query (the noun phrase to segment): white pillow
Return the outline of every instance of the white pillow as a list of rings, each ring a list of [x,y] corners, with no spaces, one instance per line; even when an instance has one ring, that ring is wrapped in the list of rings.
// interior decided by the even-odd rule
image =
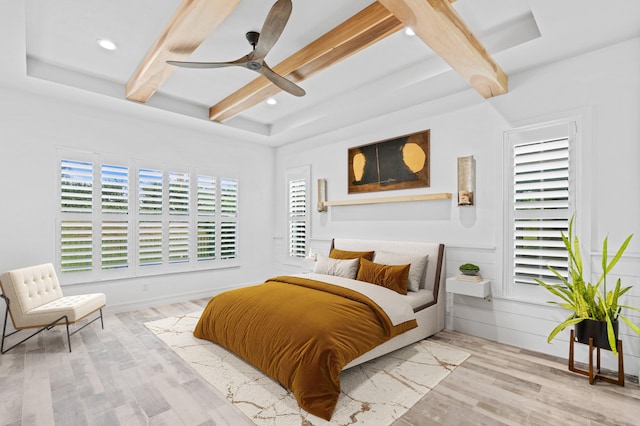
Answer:
[[[420,256],[397,253],[382,251],[375,251],[374,262],[377,263],[387,265],[403,265],[410,264],[408,290],[416,292],[419,290],[420,282],[428,260],[428,255]]]
[[[314,273],[338,276],[353,279],[355,279],[358,270],[359,262],[359,258],[343,260],[331,258],[318,254],[314,267]]]

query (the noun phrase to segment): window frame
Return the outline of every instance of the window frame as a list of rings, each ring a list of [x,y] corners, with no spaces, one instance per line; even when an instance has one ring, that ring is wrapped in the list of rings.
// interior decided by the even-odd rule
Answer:
[[[312,192],[311,187],[311,165],[297,166],[299,167],[290,168],[285,171],[285,191],[286,237],[285,236],[286,243],[284,248],[285,252],[286,263],[298,265],[304,261],[309,251],[309,245],[311,238],[311,196]],[[290,229],[292,218],[290,211],[291,201],[290,186],[292,181],[305,181],[306,192],[304,204],[305,204],[305,216],[296,216],[296,221],[305,223],[305,233],[304,256],[295,256],[291,255],[291,240]]]
[[[585,139],[582,130],[582,116],[571,116],[528,125],[524,125],[504,132],[503,145],[503,176],[504,224],[503,231],[504,239],[503,250],[504,260],[502,293],[504,297],[535,303],[546,303],[549,299],[548,292],[540,285],[519,284],[515,282],[514,271],[515,241],[514,231],[516,219],[514,197],[514,175],[513,150],[515,145],[555,140],[564,138],[568,138],[569,150],[569,191],[568,206],[566,210],[567,222],[579,207],[580,195],[580,162],[584,160],[580,149],[581,141]],[[588,219],[586,218],[576,218],[575,228]]]
[[[219,231],[222,221],[229,219],[221,216],[220,186],[216,185],[215,200],[215,216],[207,216],[208,221],[215,223],[216,235],[215,245],[216,255],[214,259],[198,259],[198,224],[202,217],[198,210],[198,176],[209,176],[219,182],[223,179],[233,179],[239,188],[239,179],[233,174],[214,173],[212,169],[142,160],[107,154],[87,152],[69,148],[57,147],[55,156],[57,196],[55,206],[56,211],[55,234],[56,265],[62,284],[70,284],[149,276],[194,271],[240,267],[239,207],[240,201],[239,190],[236,193],[236,216],[232,219],[236,226],[234,258],[224,259],[220,256],[220,242]],[[83,219],[92,222],[92,270],[79,272],[61,272],[61,224],[71,215],[62,211],[61,204],[61,165],[64,160],[77,161],[91,163],[93,168],[93,203],[91,213],[83,213]],[[101,170],[103,165],[127,167],[129,176],[128,203],[128,213],[118,214],[103,212],[101,204],[102,190]],[[108,269],[103,269],[102,230],[101,224],[115,220],[126,220],[128,228],[127,267]],[[158,214],[143,215],[139,210],[139,174],[141,169],[162,171],[162,211]],[[141,265],[139,261],[140,245],[140,225],[146,220],[159,223],[162,230],[162,262],[158,264]],[[181,194],[188,197],[188,214],[169,210],[170,172],[188,174],[189,178],[188,191]],[[169,227],[176,222],[183,222],[182,227],[187,230],[188,248],[179,253],[188,256],[188,261],[174,262],[169,261]]]

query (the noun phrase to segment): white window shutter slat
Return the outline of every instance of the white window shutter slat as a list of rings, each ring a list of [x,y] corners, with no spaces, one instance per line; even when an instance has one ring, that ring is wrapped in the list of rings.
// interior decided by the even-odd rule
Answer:
[[[138,193],[139,213],[144,214],[161,214],[163,205],[163,174],[161,170],[139,169],[138,176]]]
[[[189,222],[183,221],[169,221],[169,263],[188,262],[189,260]]]
[[[564,275],[568,266],[568,257],[561,238],[561,233],[568,231],[570,201],[569,138],[566,138],[525,143],[514,146],[512,159],[513,169],[513,198],[514,218],[512,234],[514,238],[513,255],[513,267],[514,281],[519,284],[537,284],[535,278],[548,282],[560,282],[548,268],[548,264]]]
[[[108,165],[104,164],[101,167],[101,202],[102,212],[108,213],[127,214],[129,205],[129,168],[125,166]]]
[[[289,256],[293,257],[302,258],[306,256],[307,226],[307,183],[306,179],[294,179],[288,181],[288,201],[289,223]]]
[[[220,232],[221,236],[220,243],[220,258],[225,260],[236,259],[237,257],[237,223],[233,222],[223,221],[221,224],[221,228]]]
[[[176,215],[188,215],[189,211],[190,199],[189,195],[190,191],[190,177],[188,173],[169,172],[169,213]]]
[[[220,181],[220,193],[221,215],[223,217],[236,217],[238,214],[238,181],[234,179],[222,178]]]
[[[93,225],[91,221],[68,221],[64,220],[61,222],[60,237],[60,263],[61,272],[70,272],[91,271],[93,268]]]
[[[89,162],[85,162],[69,160],[61,160],[60,165],[60,202],[61,212],[70,213],[80,213],[91,214],[93,207],[93,164]]]
[[[206,215],[215,216],[216,212],[216,177],[198,175],[197,180],[197,207],[199,215]]]
[[[197,261],[216,260],[216,223],[212,221],[198,221],[197,240]]]
[[[161,221],[143,221],[139,223],[138,238],[139,253],[138,253],[139,265],[143,266],[163,264],[163,227]]]
[[[128,222],[124,221],[110,221],[102,223],[101,247],[102,257],[102,269],[109,269],[124,268],[128,267],[129,239],[128,226]]]

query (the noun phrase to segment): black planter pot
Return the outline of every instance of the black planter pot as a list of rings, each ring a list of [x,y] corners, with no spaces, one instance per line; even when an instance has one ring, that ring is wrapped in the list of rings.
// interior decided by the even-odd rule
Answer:
[[[589,337],[593,338],[593,345],[602,349],[611,350],[608,338],[607,326],[607,322],[588,319],[585,319],[579,323],[575,324],[575,332],[577,341],[584,344],[589,344]],[[616,343],[618,339],[618,322],[614,320],[613,326]]]

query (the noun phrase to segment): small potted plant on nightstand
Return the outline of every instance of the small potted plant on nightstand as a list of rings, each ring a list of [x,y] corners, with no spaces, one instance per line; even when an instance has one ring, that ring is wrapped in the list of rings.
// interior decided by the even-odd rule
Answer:
[[[459,269],[464,275],[469,275],[473,276],[478,274],[480,269],[479,267],[475,265],[470,263],[467,263],[460,266]]]

